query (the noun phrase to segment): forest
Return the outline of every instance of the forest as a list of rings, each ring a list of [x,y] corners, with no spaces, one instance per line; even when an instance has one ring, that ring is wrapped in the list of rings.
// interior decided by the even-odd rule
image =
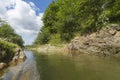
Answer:
[[[69,42],[76,36],[82,35],[86,35],[100,30],[102,28],[108,26],[106,25],[116,24],[120,24],[120,9],[119,4],[120,6],[120,0],[53,0],[53,2],[49,5],[44,14],[43,19],[44,26],[41,28],[39,33],[34,43],[35,45],[38,44],[38,45],[50,43],[50,44],[54,44],[65,43]]]

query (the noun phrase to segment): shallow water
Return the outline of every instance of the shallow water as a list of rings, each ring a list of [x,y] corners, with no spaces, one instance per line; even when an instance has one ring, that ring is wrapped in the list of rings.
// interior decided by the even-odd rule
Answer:
[[[18,64],[15,66],[8,68],[8,72],[2,77],[3,79],[1,80],[120,80],[120,61],[119,59],[115,59],[108,57],[100,57],[92,55],[86,54],[82,54],[75,56],[69,56],[59,55],[57,54],[61,54],[61,53],[49,55],[42,53],[38,53],[29,51],[25,51],[25,53],[27,57],[26,61]]]
[[[35,54],[37,63],[38,71],[40,72],[41,80],[120,80],[120,60],[115,59],[108,57],[101,57],[85,54],[81,54],[78,56],[71,57],[67,56],[57,55],[47,55],[39,53],[37,53]]]
[[[8,68],[8,72],[4,75],[2,80],[39,80],[40,76],[38,73],[36,66],[36,62],[34,58],[33,53],[30,51],[25,51],[25,52],[27,58],[25,62],[18,63],[16,66],[10,67]]]

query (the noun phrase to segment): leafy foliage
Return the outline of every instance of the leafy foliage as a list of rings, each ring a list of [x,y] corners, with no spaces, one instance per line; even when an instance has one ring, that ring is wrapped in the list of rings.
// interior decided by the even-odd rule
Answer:
[[[23,43],[24,43],[20,35],[16,34],[14,30],[12,29],[10,25],[9,25],[4,21],[0,19],[0,62],[3,62],[8,63],[10,60],[11,62],[11,60],[13,57],[15,53],[15,49],[18,48],[20,47],[18,46],[23,47]]]
[[[11,58],[12,60],[12,56],[13,57],[15,53],[15,49],[19,47],[19,46],[10,42],[5,41],[1,39],[0,40],[0,63],[1,61],[5,62],[10,61]]]
[[[7,40],[5,41],[9,41],[19,45],[19,46],[23,47],[23,45],[24,41],[23,41],[21,36],[15,33],[15,32],[11,27],[11,26],[6,23],[2,24],[0,26],[0,38],[3,38]]]
[[[48,42],[50,39],[50,34],[47,28],[46,29],[45,28],[43,32],[42,29],[38,36],[35,42],[35,44],[43,44],[48,43]]]
[[[120,9],[119,4],[120,6],[120,1],[118,0],[54,0],[48,7],[45,12],[43,19],[44,25],[41,30],[35,42],[36,43],[40,44],[44,44],[50,42],[52,38],[53,39],[56,39],[52,37],[56,34],[60,34],[60,37],[59,37],[61,41],[59,42],[68,42],[74,37],[76,33],[85,34],[87,34],[100,30],[100,29],[108,24],[115,23],[120,23]],[[43,38],[45,38],[47,39],[47,41],[43,41]],[[46,34],[49,34],[49,36],[46,36]],[[46,31],[47,29],[47,33]],[[40,38],[41,36],[42,38]]]

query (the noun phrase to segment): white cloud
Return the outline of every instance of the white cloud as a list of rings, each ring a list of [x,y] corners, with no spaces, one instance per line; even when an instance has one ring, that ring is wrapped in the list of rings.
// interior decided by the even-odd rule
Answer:
[[[39,7],[38,9],[37,7],[33,2],[29,2],[29,4],[32,8],[32,9],[36,11],[40,11]]]
[[[39,13],[39,15],[36,15],[36,9],[39,9],[33,4],[35,3],[29,2],[31,3],[27,3],[22,0],[0,0],[0,17],[6,19],[10,25],[14,28],[16,32],[22,36],[25,41],[25,44],[29,44],[33,42],[36,37],[38,32],[39,32],[41,26],[43,26],[43,23],[41,19],[42,19],[43,13]],[[29,37],[29,42],[28,40]]]

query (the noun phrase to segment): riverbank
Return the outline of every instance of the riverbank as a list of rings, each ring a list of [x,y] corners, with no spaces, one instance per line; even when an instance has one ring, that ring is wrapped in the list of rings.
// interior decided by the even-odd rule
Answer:
[[[11,42],[6,41],[0,38],[0,71],[1,69],[0,75],[2,75],[2,73],[6,71],[6,67],[7,69],[10,65],[14,65],[15,64],[19,61],[24,61],[26,57],[25,56],[23,49],[21,49],[18,45]]]
[[[92,33],[92,34],[80,36],[81,37],[76,37],[76,38],[72,40],[68,47],[69,49],[69,50],[73,51],[77,51],[79,52],[83,51],[83,52],[96,55],[105,56],[115,56],[120,58],[120,26],[115,24],[113,24],[106,27],[101,29],[100,31]]]
[[[56,46],[48,44],[44,44],[46,45],[42,45],[32,48],[27,48],[30,50],[35,51],[46,54],[48,53],[51,54],[55,54],[56,51],[56,54],[63,53],[61,54],[67,55],[68,53],[67,44],[64,44]]]
[[[27,51],[25,50],[24,52],[27,58],[24,62],[19,62],[15,64],[17,65],[13,66],[10,66],[7,71],[1,78],[0,80],[2,79],[3,80],[39,80],[40,76],[38,70],[37,72],[36,62],[32,52],[31,51]]]
[[[30,48],[30,50],[34,50],[34,51],[46,53],[47,52],[51,53],[54,52],[62,53],[67,54],[71,54],[73,55],[77,53],[77,54],[84,53],[96,55],[105,56],[113,56],[119,58],[120,56],[120,43],[119,45],[120,41],[120,26],[115,24],[111,24],[113,25],[108,25],[107,27],[103,28],[99,31],[86,35],[76,37],[68,44],[63,44],[60,46],[53,46],[49,44],[38,46],[40,47]]]
[[[2,61],[4,62],[0,62],[0,70],[1,70],[8,67],[9,66],[17,64],[17,63],[25,60],[26,58],[26,57],[23,50],[20,48],[16,48],[17,51],[15,51],[14,56],[11,58],[12,59],[6,62]],[[18,51],[19,50],[21,51]]]
[[[5,72],[8,72],[9,68],[17,65],[24,62],[26,58],[26,55],[25,55],[23,50],[20,48],[16,48],[17,51],[13,54],[15,54],[12,58],[11,60],[6,63],[7,62],[0,62],[0,80],[4,80],[2,78],[2,76],[7,73]],[[18,50],[20,50],[19,54],[18,51]],[[6,80],[6,79],[5,78],[5,80]],[[8,80],[8,79],[7,78],[7,80]]]

